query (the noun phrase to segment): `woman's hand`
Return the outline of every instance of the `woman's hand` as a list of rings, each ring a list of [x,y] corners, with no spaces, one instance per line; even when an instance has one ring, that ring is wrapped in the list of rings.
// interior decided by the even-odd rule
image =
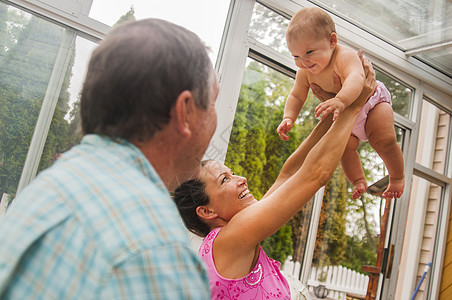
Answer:
[[[364,51],[360,50],[359,49],[358,54],[362,62],[365,74],[365,78],[364,85],[362,91],[360,95],[350,106],[357,106],[362,107],[362,106],[369,98],[374,92],[377,86],[376,77],[375,72],[373,68],[370,60],[364,57],[363,52]]]
[[[322,89],[316,84],[311,84],[310,87],[314,95],[315,96],[322,102],[324,102],[336,96],[336,94],[327,92]],[[342,86],[341,83],[340,78],[335,72],[334,74],[334,89],[336,90],[340,90]]]
[[[361,60],[365,74],[365,80],[362,92],[358,99],[353,102],[360,106],[372,95],[375,90],[377,86],[375,72],[373,68],[370,60],[364,57],[362,50],[358,50],[358,55]],[[322,89],[316,84],[311,84],[310,88],[315,96],[321,101],[323,102],[335,97],[337,94],[327,92]],[[340,77],[334,72],[334,90],[340,90],[342,86],[341,84]],[[360,103],[355,102],[361,102],[365,98],[364,102]],[[356,101],[360,99],[361,101]]]

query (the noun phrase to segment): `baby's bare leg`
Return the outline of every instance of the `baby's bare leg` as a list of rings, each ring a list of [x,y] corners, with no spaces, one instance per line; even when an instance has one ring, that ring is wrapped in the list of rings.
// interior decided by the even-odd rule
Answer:
[[[384,162],[389,174],[389,185],[382,195],[386,198],[400,198],[404,190],[404,168],[403,155],[399,145],[397,143],[396,132],[395,134],[393,111],[391,105],[387,103],[379,103],[369,112],[366,124],[366,131],[371,147],[377,152]]]
[[[347,179],[353,185],[352,198],[355,199],[359,198],[365,191],[367,189],[367,185],[361,163],[360,157],[357,151],[359,145],[359,141],[357,137],[351,135],[350,137],[343,155],[341,159],[341,164]]]

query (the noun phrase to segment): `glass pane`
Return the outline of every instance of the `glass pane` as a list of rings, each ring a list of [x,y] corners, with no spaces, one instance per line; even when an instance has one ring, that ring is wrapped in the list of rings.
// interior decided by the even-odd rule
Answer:
[[[441,48],[434,50],[429,51],[424,54],[420,54],[415,57],[420,57],[420,60],[425,62],[430,65],[439,70],[443,70],[445,74],[452,78],[452,52],[450,46],[449,47]],[[449,26],[448,34],[451,35],[449,38],[449,42],[452,38],[452,31]],[[452,5],[449,6],[452,7]]]
[[[286,29],[289,23],[289,20],[279,14],[256,2],[254,6],[249,32],[249,36],[270,47],[292,58],[292,57],[287,47],[285,35]]]
[[[292,87],[294,79],[248,57],[245,71],[226,157],[225,164],[238,174],[247,178],[250,191],[257,199],[261,198],[274,182],[283,164],[288,157],[309,134],[317,122],[312,112],[318,101],[307,101],[297,123],[289,134],[290,138],[287,142],[281,140],[276,133],[276,129],[282,119],[285,99]],[[289,255],[293,255],[293,247],[296,251],[294,259],[301,259],[304,252],[304,246],[310,213],[312,204],[308,204],[290,223],[271,237],[264,241],[263,246],[267,254],[283,263]]]
[[[420,120],[418,144],[416,154],[416,162],[439,173],[444,174],[446,170],[445,165],[448,151],[451,151],[448,148],[450,136],[449,135],[450,129],[451,115],[435,106],[426,100],[424,98],[422,105],[421,120]]]
[[[321,285],[330,287],[330,297],[345,297],[345,293],[353,289],[353,294],[365,296],[367,291],[367,284],[369,280],[368,274],[362,271],[363,266],[375,266],[377,261],[377,253],[379,245],[381,227],[386,205],[385,198],[378,196],[379,189],[369,190],[357,199],[352,199],[351,194],[353,187],[347,180],[341,166],[338,166],[333,176],[325,188],[324,197],[320,214],[314,254],[310,271],[308,284],[311,291],[315,293],[315,287]],[[384,178],[388,172],[382,160],[374,149],[367,143],[360,143],[358,150],[366,179],[369,186]],[[403,139],[404,131],[399,128],[395,128],[399,145]],[[382,191],[386,188],[383,184]]]
[[[292,244],[293,252],[286,259],[282,265],[281,268],[286,275],[292,276],[297,279],[299,279],[301,275],[301,265],[304,260],[306,253],[306,246],[314,200],[312,199],[289,221],[288,225],[291,227],[292,233]],[[269,238],[265,243],[271,240],[273,238]],[[269,243],[268,243],[268,246],[275,247]],[[275,234],[275,238],[279,235]]]
[[[214,1],[204,0],[194,0],[190,1],[176,0],[168,0],[164,1],[154,0],[130,0],[122,1],[100,0],[93,0],[89,16],[110,26],[112,26],[120,20],[137,19],[152,17],[164,19],[185,27],[199,35],[206,45],[212,49],[211,58],[213,62],[215,62],[219,49],[230,1],[228,0],[218,0]]]
[[[425,51],[418,56],[423,60],[442,71],[442,72],[451,76],[452,72],[452,56],[450,48],[440,46],[450,41],[452,36],[451,26],[452,6],[449,1],[442,0],[438,1],[424,0],[376,0],[366,1],[344,0],[321,0],[320,2],[343,17],[347,18],[354,24],[369,31],[373,32],[381,38],[402,49],[407,50],[414,49],[425,46],[432,46],[432,49]]]
[[[414,222],[421,222],[425,225],[421,227],[424,233],[420,234],[421,241],[419,257],[419,261],[417,269],[416,284],[419,282],[427,264],[433,260],[433,255],[435,246],[436,234],[438,227],[438,221],[441,204],[442,192],[442,188],[435,184],[424,179],[414,175],[413,177],[410,203],[419,203],[416,205],[425,205],[425,220],[417,220]],[[419,289],[416,299],[427,299],[427,293],[430,275],[435,270],[431,270],[427,275]]]
[[[13,199],[15,194],[37,119],[63,36],[64,29],[45,20],[31,15],[0,2],[0,58],[0,194],[4,193],[9,194],[9,199]]]
[[[393,41],[401,41],[434,31],[440,29],[447,24],[447,1],[439,1],[419,0],[413,1],[375,0],[358,2],[351,0],[322,0],[321,2],[344,15],[352,19],[356,24],[363,24]],[[446,10],[446,12],[440,13],[441,10]],[[424,43],[416,45],[419,46]]]
[[[376,70],[376,74],[377,80],[383,82],[391,94],[393,111],[403,116],[408,118],[410,110],[413,90],[407,86],[382,72]]]
[[[80,142],[82,135],[80,124],[80,113],[79,109],[80,99],[80,94],[87,69],[92,50],[98,45],[81,37],[77,37],[75,43],[75,48],[72,54],[74,58],[71,62],[66,73],[56,107],[47,138],[41,158],[38,171],[39,172],[52,165],[62,153],[68,150],[74,145]]]

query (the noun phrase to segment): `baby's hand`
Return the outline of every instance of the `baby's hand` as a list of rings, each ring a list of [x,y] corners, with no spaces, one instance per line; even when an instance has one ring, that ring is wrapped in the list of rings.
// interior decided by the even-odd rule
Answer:
[[[333,121],[335,121],[338,117],[339,113],[340,113],[344,110],[345,106],[343,102],[338,98],[333,98],[321,103],[316,107],[315,112],[315,117],[318,118],[321,114],[321,119],[323,120],[329,113],[333,113]]]
[[[293,121],[289,118],[284,118],[280,124],[277,129],[277,132],[282,140],[287,141],[289,140],[289,136],[287,135],[292,128],[293,126]]]

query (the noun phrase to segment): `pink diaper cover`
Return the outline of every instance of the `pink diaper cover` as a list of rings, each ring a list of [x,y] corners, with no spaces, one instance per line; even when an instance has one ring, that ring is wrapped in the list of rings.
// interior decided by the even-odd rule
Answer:
[[[388,90],[382,82],[377,81],[378,85],[374,93],[367,101],[363,106],[360,111],[357,118],[356,122],[352,131],[352,134],[356,136],[360,140],[365,141],[369,140],[366,134],[365,126],[368,114],[378,103],[386,102],[392,105],[391,96]]]

